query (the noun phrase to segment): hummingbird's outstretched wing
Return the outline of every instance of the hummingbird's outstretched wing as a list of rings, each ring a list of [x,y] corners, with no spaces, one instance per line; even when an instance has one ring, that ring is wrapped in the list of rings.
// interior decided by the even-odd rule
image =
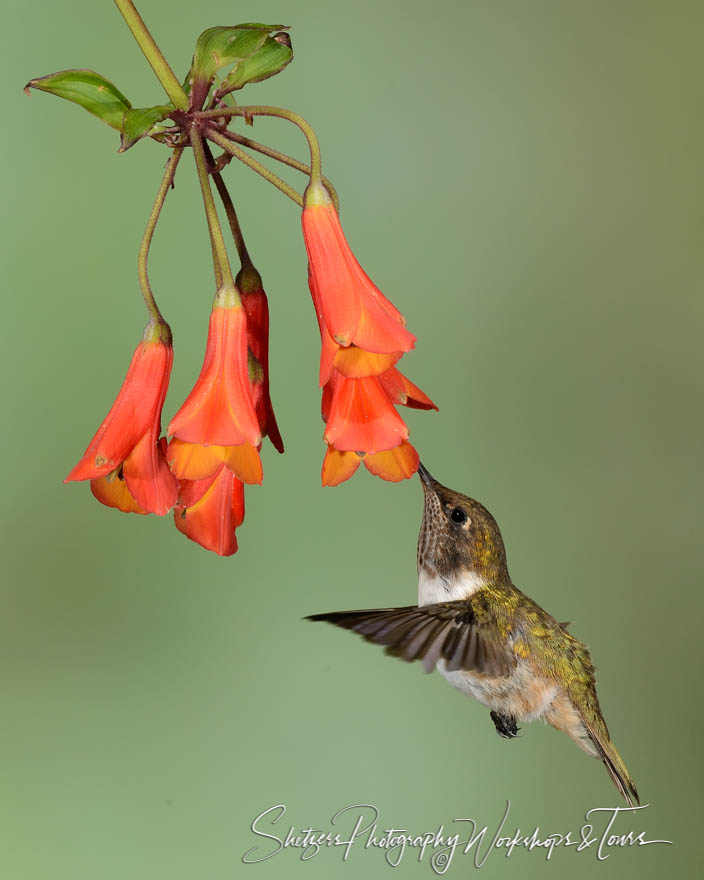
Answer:
[[[355,631],[369,641],[386,646],[386,653],[407,661],[422,659],[426,672],[432,671],[438,660],[445,660],[448,671],[469,670],[493,676],[508,676],[516,666],[516,658],[507,646],[502,644],[495,629],[484,620],[478,621],[470,600],[461,600],[420,606],[323,613],[309,616],[309,620],[324,621]]]

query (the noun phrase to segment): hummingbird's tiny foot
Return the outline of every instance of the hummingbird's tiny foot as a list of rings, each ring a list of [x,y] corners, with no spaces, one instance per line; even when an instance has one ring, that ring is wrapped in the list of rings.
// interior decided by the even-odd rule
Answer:
[[[515,718],[512,716],[503,715],[494,711],[490,711],[490,716],[495,726],[497,732],[501,737],[509,739],[517,737],[520,728],[517,727]]]

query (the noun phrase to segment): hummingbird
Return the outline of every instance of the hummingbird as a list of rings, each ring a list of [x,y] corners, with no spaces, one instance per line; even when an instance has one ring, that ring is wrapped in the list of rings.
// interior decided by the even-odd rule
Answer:
[[[424,509],[417,547],[418,606],[334,612],[311,615],[306,619],[326,622],[357,632],[367,640],[384,646],[387,654],[408,661],[421,660],[427,673],[436,668],[459,692],[473,697],[490,710],[490,717],[499,735],[510,740],[518,735],[518,723],[541,719],[568,735],[586,754],[601,760],[620,793],[631,807],[640,803],[635,784],[611,739],[597,699],[594,667],[587,646],[567,631],[568,623],[560,623],[514,585],[509,574],[504,543],[496,520],[480,502],[443,486],[420,464],[418,471],[424,493]]]

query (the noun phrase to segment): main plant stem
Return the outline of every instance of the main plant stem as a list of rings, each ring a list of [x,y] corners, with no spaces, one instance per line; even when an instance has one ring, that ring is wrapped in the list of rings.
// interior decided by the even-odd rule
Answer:
[[[142,51],[173,104],[176,108],[185,110],[188,106],[188,97],[142,19],[132,0],[114,0],[117,6]]]
[[[147,224],[140,247],[138,257],[138,274],[140,286],[146,307],[153,322],[161,325],[168,326],[165,321],[156,302],[148,277],[148,255],[153,236],[169,187],[172,185],[177,166],[183,152],[184,147],[176,147],[173,152],[168,162],[154,203]]]
[[[209,180],[209,172],[202,137],[195,122],[190,128],[190,139],[199,178],[210,235],[213,253],[215,274],[218,287],[226,284],[234,289],[234,280],[229,261],[218,215]]]

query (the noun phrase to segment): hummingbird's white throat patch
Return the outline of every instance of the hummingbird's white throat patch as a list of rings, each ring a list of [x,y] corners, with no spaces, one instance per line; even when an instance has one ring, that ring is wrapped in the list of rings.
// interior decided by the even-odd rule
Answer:
[[[486,586],[487,582],[483,577],[475,572],[464,572],[451,578],[445,578],[423,566],[419,569],[418,592],[418,602],[419,606],[430,604],[464,599]]]

